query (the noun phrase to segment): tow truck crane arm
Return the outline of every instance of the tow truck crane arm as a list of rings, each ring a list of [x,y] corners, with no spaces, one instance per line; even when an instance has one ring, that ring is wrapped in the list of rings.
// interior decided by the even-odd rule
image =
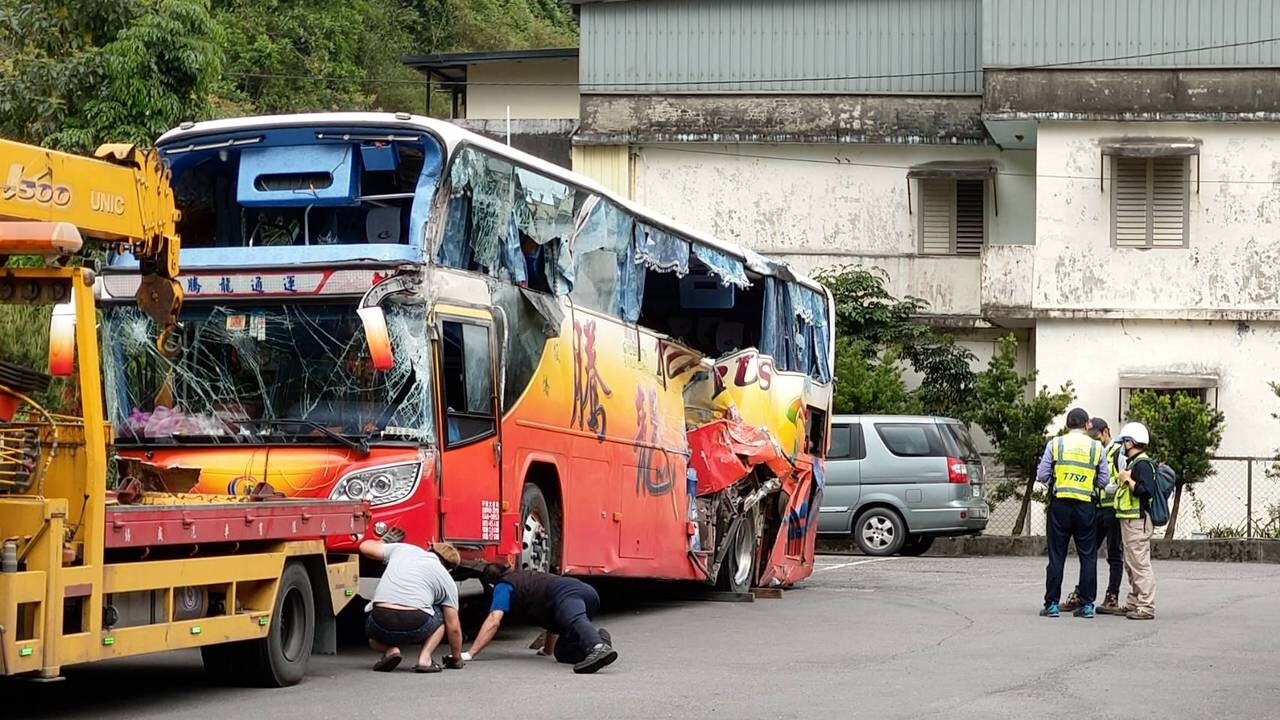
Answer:
[[[129,144],[104,144],[90,158],[11,141],[0,140],[0,159],[4,159],[4,183],[0,195],[0,220],[58,222],[76,226],[86,237],[126,248],[138,259],[142,280],[136,295],[138,306],[163,328],[157,342],[161,351],[172,356],[178,350],[175,328],[182,298],[178,277],[180,244],[175,226],[179,218],[168,171],[155,150],[143,150]],[[0,254],[0,267],[6,259]]]

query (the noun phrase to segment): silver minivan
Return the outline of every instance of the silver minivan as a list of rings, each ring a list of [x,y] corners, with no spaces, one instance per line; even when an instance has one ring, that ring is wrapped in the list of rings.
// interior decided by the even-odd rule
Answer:
[[[883,415],[841,416],[833,417],[830,449],[826,464],[826,484],[820,509],[819,533],[827,534],[852,534],[861,551],[870,555],[920,555],[928,551],[937,536],[977,534],[986,528],[990,511],[982,497],[984,467],[966,426],[951,418]]]

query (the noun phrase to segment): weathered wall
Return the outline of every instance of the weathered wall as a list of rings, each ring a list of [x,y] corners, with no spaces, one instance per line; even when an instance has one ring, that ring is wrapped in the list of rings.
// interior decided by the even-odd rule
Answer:
[[[1280,128],[1275,124],[1178,124],[1045,123],[1039,128],[1037,162],[1039,176],[1036,203],[1036,242],[1033,266],[1033,303],[1036,315],[1220,319],[1280,319],[1280,243],[1276,242],[1280,223]],[[1106,191],[1099,190],[1099,175],[1104,167],[1097,139],[1122,135],[1194,136],[1203,141],[1199,160],[1192,158],[1189,221],[1190,248],[1146,250],[1112,248],[1110,236],[1110,162],[1105,163]],[[1019,283],[1023,279],[1011,274],[1008,280]]]
[[[1280,71],[1274,68],[1156,69],[1135,68],[1077,69],[1056,68],[1037,70],[988,70],[984,77],[983,115],[987,120],[1012,119],[1034,116],[1052,119],[1205,121],[1274,121],[1280,118]]]
[[[976,316],[979,311],[980,258],[974,257],[918,256],[917,217],[909,206],[906,167],[931,160],[991,159],[1002,170],[996,181],[1000,216],[996,216],[988,185],[988,240],[991,244],[1032,242],[1034,235],[1035,158],[1029,152],[1001,152],[993,148],[797,145],[703,145],[695,146],[644,146],[637,149],[636,200],[664,215],[761,251],[781,256],[805,271],[840,263],[861,263],[886,269],[893,292],[924,297],[938,314]],[[912,187],[912,203],[918,201],[918,188]]]
[[[1267,322],[1241,324],[1231,322],[1176,321],[1039,320],[1035,327],[1036,361],[1040,374],[1037,382],[1055,387],[1069,380],[1075,385],[1078,405],[1109,420],[1120,413],[1119,376],[1123,373],[1146,373],[1181,372],[1216,373],[1220,379],[1217,402],[1226,417],[1226,433],[1218,454],[1229,456],[1271,456],[1280,444],[1280,426],[1270,413],[1280,410],[1280,403],[1270,391],[1268,382],[1280,379],[1280,324]]]
[[[870,143],[991,145],[981,121],[981,97],[742,94],[726,95],[582,95],[581,126],[575,141],[581,144],[683,143],[694,142],[774,143]]]
[[[468,119],[505,119],[508,105],[513,119],[577,118],[579,110],[578,85],[578,63],[576,58],[496,63],[482,63],[469,66],[466,114]]]

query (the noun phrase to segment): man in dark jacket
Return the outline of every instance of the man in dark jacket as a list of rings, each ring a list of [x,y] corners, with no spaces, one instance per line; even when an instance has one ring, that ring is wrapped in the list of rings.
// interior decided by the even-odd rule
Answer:
[[[482,573],[482,582],[493,591],[490,612],[468,652],[463,654],[464,661],[476,656],[491,642],[507,613],[513,613],[520,619],[536,624],[546,630],[546,638],[540,654],[554,656],[559,663],[573,664],[574,673],[585,674],[593,673],[614,662],[618,655],[611,645],[611,638],[606,630],[595,628],[590,619],[600,608],[599,596],[593,588],[577,579],[528,570],[508,570],[502,566],[489,564]]]

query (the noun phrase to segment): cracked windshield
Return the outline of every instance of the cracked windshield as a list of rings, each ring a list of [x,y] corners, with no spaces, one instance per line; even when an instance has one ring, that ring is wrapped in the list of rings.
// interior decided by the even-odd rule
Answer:
[[[154,345],[157,326],[135,307],[107,308],[103,322],[103,368],[109,412],[119,442],[250,442],[264,438],[332,440],[334,434],[357,439],[430,439],[426,329],[421,307],[389,306],[386,313],[396,364],[387,372],[375,371],[354,305],[296,305],[260,306],[188,306],[181,316],[184,353],[175,361],[162,357]]]

